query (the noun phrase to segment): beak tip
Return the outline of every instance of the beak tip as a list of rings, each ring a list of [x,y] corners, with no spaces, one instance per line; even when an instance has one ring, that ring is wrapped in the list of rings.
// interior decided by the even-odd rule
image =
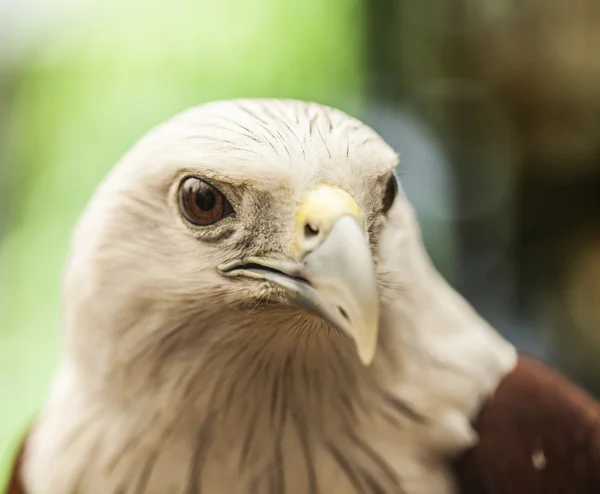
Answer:
[[[360,360],[364,367],[368,367],[372,364],[374,357],[376,349],[376,345],[369,346],[365,346],[357,345],[357,349]]]

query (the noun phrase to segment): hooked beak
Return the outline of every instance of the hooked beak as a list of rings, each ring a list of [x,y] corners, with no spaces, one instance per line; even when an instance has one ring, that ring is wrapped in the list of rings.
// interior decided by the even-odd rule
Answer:
[[[285,289],[293,302],[321,318],[344,332],[353,339],[360,359],[365,366],[372,362],[377,344],[379,320],[379,297],[374,263],[368,241],[364,231],[364,219],[359,206],[350,195],[338,188],[322,185],[308,192],[301,204],[297,214],[293,250],[296,261],[289,259],[253,257],[235,261],[219,266],[221,273],[227,276],[239,276],[267,280]]]

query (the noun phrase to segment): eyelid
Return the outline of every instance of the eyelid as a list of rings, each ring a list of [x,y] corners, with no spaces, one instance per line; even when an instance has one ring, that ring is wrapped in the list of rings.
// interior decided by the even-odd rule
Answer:
[[[185,180],[189,178],[196,178],[205,182],[213,187],[224,196],[224,197],[231,206],[235,214],[236,212],[236,206],[240,204],[243,193],[244,184],[231,183],[227,181],[222,181],[214,180],[213,177],[204,175],[200,173],[195,173],[192,171],[188,170],[181,173],[178,181],[177,182],[176,192],[178,195],[178,191]]]

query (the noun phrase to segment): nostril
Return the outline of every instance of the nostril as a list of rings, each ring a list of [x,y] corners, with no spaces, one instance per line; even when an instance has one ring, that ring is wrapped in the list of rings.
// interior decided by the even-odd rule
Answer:
[[[308,223],[306,223],[304,228],[304,232],[306,237],[309,238],[317,236],[319,232],[319,228],[313,226]]]
[[[348,321],[349,321],[349,317],[347,313],[343,308],[338,306],[337,308],[340,314]]]

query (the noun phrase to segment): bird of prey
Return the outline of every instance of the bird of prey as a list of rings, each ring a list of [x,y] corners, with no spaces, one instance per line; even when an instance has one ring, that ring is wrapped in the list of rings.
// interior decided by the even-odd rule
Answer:
[[[562,489],[556,475],[558,461],[589,486],[596,433],[594,402],[545,367],[522,356],[490,326],[442,279],[426,255],[413,212],[393,173],[399,157],[371,128],[340,111],[316,104],[289,100],[234,100],[209,103],[182,113],[149,133],[117,164],[100,186],[76,226],[64,281],[63,336],[64,353],[45,404],[26,439],[9,487],[10,494],[390,494],[592,492]],[[581,456],[566,458],[576,445]]]

